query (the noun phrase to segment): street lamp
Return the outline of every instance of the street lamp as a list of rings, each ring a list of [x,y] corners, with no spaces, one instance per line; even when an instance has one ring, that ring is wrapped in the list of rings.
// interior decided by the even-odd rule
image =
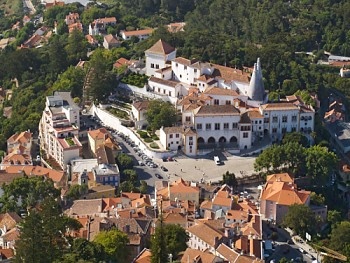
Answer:
[[[171,252],[169,255],[168,253],[168,256],[170,263],[172,263],[173,254],[172,256]]]

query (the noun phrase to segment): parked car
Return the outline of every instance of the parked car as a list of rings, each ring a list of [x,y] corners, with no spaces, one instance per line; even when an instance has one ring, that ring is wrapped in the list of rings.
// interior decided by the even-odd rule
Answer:
[[[165,172],[169,171],[168,170],[166,167],[162,166],[160,167],[162,171],[163,170]]]
[[[169,161],[173,161],[175,160],[171,157],[168,157],[167,160]]]
[[[163,177],[159,174],[156,173],[155,176],[159,179],[163,179]]]
[[[293,245],[294,243],[290,238],[287,242],[287,244]]]
[[[145,165],[142,161],[138,161],[138,163],[140,166],[144,166]]]

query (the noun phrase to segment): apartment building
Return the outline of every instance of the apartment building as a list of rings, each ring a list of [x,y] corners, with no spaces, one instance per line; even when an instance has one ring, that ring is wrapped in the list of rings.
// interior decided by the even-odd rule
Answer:
[[[44,150],[46,155],[44,158],[48,159],[53,158],[61,168],[65,169],[68,163],[72,160],[79,158],[81,155],[82,146],[78,137],[80,124],[79,115],[79,109],[72,100],[69,92],[55,92],[54,96],[47,96],[46,99],[45,107],[39,126],[40,145],[42,150]]]

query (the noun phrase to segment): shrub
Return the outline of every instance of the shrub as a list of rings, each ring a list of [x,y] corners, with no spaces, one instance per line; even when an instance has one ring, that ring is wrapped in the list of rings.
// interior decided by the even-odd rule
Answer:
[[[147,132],[140,130],[136,132],[140,135],[141,138],[146,139],[144,138],[149,138],[149,136]]]
[[[153,135],[150,137],[154,140],[159,140],[159,137],[158,136],[154,134],[155,135]]]
[[[153,142],[153,139],[151,138],[146,138],[143,140],[147,143]]]
[[[151,149],[152,148],[155,149],[159,149],[159,147],[157,143],[153,142],[150,144]]]

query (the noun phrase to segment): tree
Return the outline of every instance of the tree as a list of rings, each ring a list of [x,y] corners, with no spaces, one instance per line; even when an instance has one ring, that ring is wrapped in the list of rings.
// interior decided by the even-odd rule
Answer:
[[[151,241],[152,261],[150,262],[163,262],[167,262],[168,254],[172,254],[175,259],[180,251],[184,251],[187,247],[186,243],[189,239],[188,235],[184,229],[179,225],[172,224],[168,224],[164,226],[158,226],[155,233],[152,237]]]
[[[350,251],[349,247],[350,241],[350,222],[348,221],[343,221],[336,225],[336,227],[332,229],[330,237],[330,247],[338,252],[342,253],[343,254],[348,257],[350,256]]]
[[[34,207],[38,204],[48,196],[59,199],[60,195],[60,191],[54,187],[53,181],[51,179],[47,179],[43,176],[37,176],[33,177],[22,177],[14,179],[11,183],[2,187],[4,192],[0,199],[0,204],[2,204],[2,208],[1,208],[3,212],[12,211],[17,211],[21,209],[26,209],[29,207]]]
[[[309,146],[309,142],[306,136],[299,132],[293,132],[291,133],[286,133],[283,138],[282,140],[282,144],[286,144],[290,142],[293,142],[301,144],[304,148],[305,147]]]
[[[315,192],[311,192],[310,197],[310,202],[315,205],[321,206],[325,204],[325,197],[321,194],[316,194]]]
[[[29,210],[28,216],[20,223],[20,228],[21,230],[19,239],[16,243],[16,255],[15,262],[21,263],[28,262],[46,262],[50,263],[57,259],[62,257],[66,247],[69,246],[68,241],[64,235],[65,235],[67,229],[73,230],[77,230],[82,227],[80,223],[74,219],[63,216],[61,208],[57,202],[53,197],[47,197],[42,201],[40,205]]]
[[[87,41],[84,36],[83,33],[76,29],[69,34],[68,41],[68,43],[65,48],[67,54],[68,60],[71,64],[76,64],[80,59],[82,60],[86,58],[87,54]]]
[[[304,237],[306,232],[311,233],[312,233],[314,229],[314,227],[315,217],[312,211],[308,206],[301,204],[294,204],[289,207],[288,211],[283,220],[283,225],[290,227],[296,233]]]
[[[145,194],[149,193],[148,192],[148,185],[146,181],[142,180],[141,183],[140,188],[139,186],[140,193]]]
[[[149,102],[148,109],[147,108],[146,118],[152,130],[154,131],[158,129],[163,126],[164,127],[170,127],[174,125],[176,121],[176,112],[175,108],[171,103],[162,101],[163,100],[153,100]]]
[[[336,225],[340,222],[341,222],[342,218],[341,213],[339,211],[335,210],[329,210],[327,214],[327,221],[331,223],[332,224],[332,228],[337,226]]]
[[[123,171],[123,173],[126,177],[125,179],[128,181],[132,182],[133,184],[136,183],[137,179],[138,181],[138,176],[135,170],[129,169],[127,169]]]
[[[234,189],[238,186],[238,183],[236,177],[234,173],[230,173],[228,170],[224,175],[223,173],[223,183],[226,184]]]
[[[96,243],[102,245],[106,254],[108,259],[114,262],[127,262],[126,259],[129,254],[129,252],[127,248],[127,245],[129,242],[128,236],[124,233],[116,229],[111,229],[113,230],[106,231],[102,231],[95,236],[94,243]]]
[[[311,147],[306,150],[306,162],[307,174],[315,183],[320,184],[324,183],[327,179],[331,172],[335,169],[337,161],[337,157],[334,153],[329,151],[326,147],[322,147],[318,145],[314,145],[316,146]]]
[[[83,93],[82,90],[84,82],[85,74],[84,70],[78,67],[70,66],[61,74],[60,74],[58,78],[51,88],[50,87],[49,93],[53,93],[55,91],[67,91],[71,92],[71,96],[73,97],[77,97],[81,98]]]
[[[70,186],[69,191],[68,189],[67,195],[66,195],[68,199],[75,200],[80,198],[80,196],[86,193],[87,193],[88,188],[87,185],[83,184],[85,185],[76,185]]]
[[[132,169],[133,167],[133,159],[131,157],[124,153],[119,153],[116,158],[116,162],[117,162],[119,167],[121,170]]]

